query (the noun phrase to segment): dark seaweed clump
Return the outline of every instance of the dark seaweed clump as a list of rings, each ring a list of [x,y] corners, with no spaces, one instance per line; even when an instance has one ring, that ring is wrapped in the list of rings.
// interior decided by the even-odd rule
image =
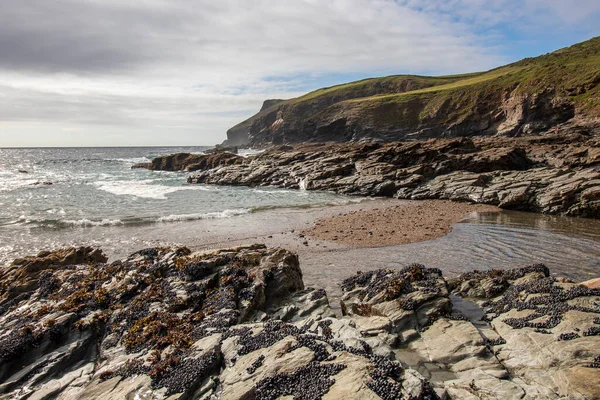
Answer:
[[[213,351],[200,358],[194,358],[186,359],[179,364],[170,369],[165,373],[153,379],[152,384],[153,388],[158,388],[165,387],[168,389],[166,395],[168,396],[176,393],[180,393],[193,390],[208,377],[218,372],[221,366],[221,358],[219,353]]]
[[[591,327],[583,332],[583,336],[595,336],[600,335],[600,327],[596,326]]]
[[[29,324],[18,330],[12,332],[1,340],[0,345],[0,361],[4,362],[8,362],[23,355],[29,349],[38,345],[43,337],[37,332],[35,332]]]
[[[451,290],[457,289],[463,282],[472,281],[480,282],[484,280],[489,281],[486,287],[485,297],[490,298],[498,295],[506,290],[510,285],[509,281],[513,281],[517,279],[521,278],[530,273],[540,273],[546,277],[550,275],[549,269],[544,264],[536,264],[525,267],[507,270],[492,269],[485,271],[480,271],[476,270],[462,274],[458,277],[449,283]]]
[[[255,360],[247,370],[248,374],[253,374],[256,370],[262,366],[264,361],[265,357],[266,356],[262,355]]]
[[[580,335],[574,332],[570,332],[568,333],[564,333],[559,335],[557,339],[559,341],[566,341],[575,339],[580,337]]]
[[[400,363],[379,355],[373,354],[370,346],[363,341],[360,348],[349,346],[338,340],[334,340],[330,327],[332,320],[322,320],[317,325],[317,329],[310,331],[308,325],[300,328],[280,321],[269,321],[265,323],[261,332],[254,336],[249,328],[234,328],[229,332],[225,333],[224,337],[238,336],[239,355],[248,354],[259,349],[269,347],[288,336],[293,336],[297,343],[286,350],[290,352],[302,347],[309,348],[315,355],[315,361],[292,374],[281,374],[261,381],[257,387],[257,399],[273,399],[281,396],[294,394],[296,399],[320,399],[334,382],[330,378],[346,366],[339,364],[337,368],[331,368],[331,364],[322,364],[322,362],[332,361],[336,358],[328,351],[327,344],[336,352],[345,351],[354,355],[367,358],[373,365],[367,385],[381,397],[385,399],[396,399],[402,388],[402,377],[403,369]],[[425,399],[438,399],[434,391],[424,383],[423,391],[426,395]],[[314,378],[315,382],[304,391],[304,384],[298,383],[300,378]],[[287,387],[279,387],[279,385],[287,385],[299,391],[292,391]]]
[[[300,368],[289,374],[278,374],[274,376],[266,378],[258,382],[254,396],[254,400],[274,400],[280,397],[292,395],[294,400],[318,400],[329,391],[329,389],[335,382],[331,377],[337,374],[347,366],[338,364],[321,364],[317,362],[313,362],[310,364]]]
[[[527,327],[542,330],[546,330],[556,327],[562,320],[563,315],[568,311],[573,310],[592,313],[600,312],[597,308],[590,308],[568,304],[567,301],[580,297],[600,295],[600,289],[591,289],[584,286],[575,286],[566,290],[555,284],[555,278],[547,277],[529,283],[514,285],[507,289],[502,297],[496,301],[488,301],[482,304],[486,315],[485,319],[490,320],[512,309],[520,311],[531,310],[531,314],[521,318],[508,318],[502,321],[515,329],[519,329]],[[563,341],[571,336],[566,334],[561,336]],[[525,275],[522,273],[512,273],[516,276]],[[533,265],[530,269],[535,269]],[[529,296],[534,294],[538,296]],[[538,319],[542,320],[533,322]]]
[[[51,271],[45,271],[40,274],[39,281],[38,286],[39,284],[39,293],[41,297],[46,297],[58,290],[60,288],[61,282]]]
[[[399,364],[390,360],[385,357],[377,355],[369,357],[374,365],[374,368],[370,375],[370,379],[367,383],[367,386],[380,397],[385,400],[394,400],[402,398],[402,387],[399,383],[401,377],[402,369]],[[421,396],[417,399],[409,399],[412,400],[439,400],[439,396],[435,392],[429,382],[421,380]]]
[[[326,292],[323,288],[315,290],[313,293],[312,292],[309,299],[311,300],[309,301],[315,301],[320,299],[326,297]]]
[[[494,339],[490,339],[486,338],[484,341],[486,346],[494,346],[506,344],[506,340],[504,338],[500,337]]]

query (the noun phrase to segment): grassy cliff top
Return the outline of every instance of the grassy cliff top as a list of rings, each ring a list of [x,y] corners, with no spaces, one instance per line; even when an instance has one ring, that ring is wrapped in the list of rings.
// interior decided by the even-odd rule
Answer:
[[[471,86],[476,90],[483,88],[486,82],[493,81],[500,83],[504,86],[519,85],[522,92],[541,90],[551,85],[559,90],[569,91],[586,84],[597,84],[600,80],[600,36],[584,42],[535,58],[527,58],[515,63],[488,71],[461,75],[433,77],[402,75],[367,79],[359,81],[316,90],[305,95],[288,101],[292,105],[323,96],[342,96],[346,93],[356,92],[357,96],[347,100],[355,102],[368,101],[387,101],[391,99],[407,96],[465,88]],[[371,85],[381,84],[391,82],[400,82],[414,79],[422,88],[393,93],[370,96],[360,96],[358,92]],[[595,96],[589,96],[593,93],[586,92],[586,96],[572,96],[577,100],[583,101],[590,100],[588,106],[599,106],[598,90]]]
[[[446,104],[453,104],[451,112],[456,119],[473,111],[481,100],[490,98],[497,94],[521,94],[528,96],[548,92],[571,101],[580,112],[600,115],[600,36],[587,41],[534,58],[529,58],[484,72],[434,77],[411,75],[397,75],[367,79],[319,89],[299,97],[270,104],[255,115],[232,128],[227,134],[237,135],[248,131],[255,121],[260,120],[263,126],[272,123],[274,111],[282,110],[285,119],[299,121],[335,115],[353,117],[369,120],[379,118],[388,119],[390,124],[403,124],[408,120],[417,123],[434,115]]]
[[[553,83],[559,89],[568,89],[600,79],[600,36],[587,41],[534,58],[527,58],[515,63],[484,72],[434,77],[411,75],[398,75],[367,79],[315,90],[297,98],[291,99],[284,102],[291,105],[309,101],[324,96],[344,98],[350,97],[349,101],[375,100],[393,97],[456,89],[479,84],[493,80],[499,80],[505,83],[515,83],[523,85],[522,89],[540,89]],[[375,86],[388,87],[391,93],[371,96],[362,95]],[[410,90],[402,90],[404,86]]]

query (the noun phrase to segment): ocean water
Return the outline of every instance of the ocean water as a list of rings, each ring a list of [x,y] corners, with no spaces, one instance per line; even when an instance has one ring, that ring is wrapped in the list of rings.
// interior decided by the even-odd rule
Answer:
[[[186,173],[131,169],[132,164],[149,161],[157,156],[179,152],[202,153],[204,147],[140,147],[136,148],[60,148],[0,149],[0,265],[21,255],[34,253],[38,250],[72,244],[88,243],[101,245],[108,252],[113,248],[124,245],[123,237],[143,231],[161,230],[168,236],[169,224],[200,220],[229,218],[267,208],[308,206],[347,203],[349,199],[329,193],[285,190],[264,188],[226,187],[186,184]],[[133,245],[144,246],[143,239],[132,237]],[[111,240],[110,232],[119,231],[119,241]],[[166,241],[177,242],[178,237],[166,237]]]

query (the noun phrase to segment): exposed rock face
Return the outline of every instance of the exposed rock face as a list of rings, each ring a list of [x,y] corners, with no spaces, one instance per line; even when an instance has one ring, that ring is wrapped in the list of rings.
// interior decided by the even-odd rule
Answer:
[[[227,143],[257,145],[331,141],[340,142],[371,140],[394,141],[435,138],[536,134],[576,118],[592,120],[599,115],[597,98],[600,94],[600,78],[597,54],[600,50],[600,38],[593,39],[540,57],[530,58],[485,72],[461,76],[431,77],[400,75],[367,79],[317,90],[300,97],[283,101],[267,101],[257,114],[233,127],[227,133]]]
[[[41,251],[36,256],[32,256],[16,259],[13,261],[12,265],[6,267],[0,268],[0,311],[16,302],[21,296],[25,295],[39,285],[43,284],[45,289],[41,291],[48,290],[61,283],[48,277],[52,274],[48,272],[54,270],[70,265],[83,264],[88,264],[90,265],[107,262],[107,258],[101,250],[90,247],[73,248],[65,248],[54,251]]]
[[[187,248],[161,248],[140,250],[121,262],[91,264],[102,254],[94,250],[82,252],[81,264],[70,264],[68,257],[57,257],[58,263],[40,263],[50,253],[19,264],[3,275],[2,296],[28,274],[37,274],[37,283],[12,301],[0,302],[0,398],[113,399],[131,398],[176,399],[274,399],[279,398],[322,399],[495,399],[518,398],[549,399],[588,399],[600,397],[600,324],[600,290],[554,280],[544,265],[505,271],[472,272],[447,282],[440,271],[415,264],[400,270],[377,270],[356,275],[343,281],[343,316],[336,317],[323,290],[305,289],[296,255],[285,250],[257,245],[193,254]],[[449,292],[482,298],[477,313],[490,323],[461,312],[467,303]]]
[[[137,163],[130,168],[143,168],[151,170],[170,171],[193,171],[214,168],[221,165],[232,165],[242,163],[243,157],[226,152],[216,152],[212,154],[201,154],[179,153],[158,157],[153,160],[149,163]]]
[[[600,142],[598,137],[572,134],[514,138],[442,139],[418,142],[345,144],[307,144],[295,146],[278,146],[235,165],[197,171],[188,177],[188,182],[228,185],[270,186],[310,190],[329,190],[342,194],[372,196],[393,196],[404,199],[445,199],[490,204],[501,208],[596,218],[600,217]]]
[[[293,100],[261,110],[256,116],[229,130],[227,143],[246,144],[257,146],[269,144],[290,144],[306,142],[338,142],[359,141],[364,139],[390,141],[417,139],[502,135],[534,134],[570,120],[576,116],[574,103],[551,89],[525,94],[517,90],[511,91],[505,96],[501,87],[494,94],[483,91],[474,93],[475,100],[461,97],[465,93],[457,93],[456,98],[448,97],[441,102],[426,95],[399,104],[370,100],[350,102],[338,97],[319,97],[297,104]],[[453,116],[456,109],[465,109],[462,115]],[[368,91],[363,97],[369,97]]]
[[[575,399],[599,398],[600,394],[597,368],[590,368],[596,364],[582,362],[587,358],[596,359],[600,331],[599,320],[596,316],[599,311],[600,290],[576,284],[558,281],[550,277],[548,269],[541,264],[518,270],[501,271],[495,270],[483,273],[466,274],[450,284],[460,294],[476,294],[484,313],[483,319],[489,321],[499,338],[488,338],[487,345],[492,346],[496,358],[512,376],[527,384],[523,389],[532,398],[553,398],[564,396]],[[489,293],[490,281],[494,281],[494,290]]]

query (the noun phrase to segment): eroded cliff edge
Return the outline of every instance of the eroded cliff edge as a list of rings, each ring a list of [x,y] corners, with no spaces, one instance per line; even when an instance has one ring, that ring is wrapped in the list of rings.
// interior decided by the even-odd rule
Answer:
[[[534,134],[574,119],[592,120],[600,115],[600,38],[596,38],[535,58],[530,58],[485,72],[452,76],[432,77],[402,75],[369,79],[321,89],[290,100],[267,100],[259,113],[231,128],[227,133],[227,145],[255,145],[335,141],[339,142],[358,141],[366,138],[393,141],[465,136],[496,135],[509,136]]]

